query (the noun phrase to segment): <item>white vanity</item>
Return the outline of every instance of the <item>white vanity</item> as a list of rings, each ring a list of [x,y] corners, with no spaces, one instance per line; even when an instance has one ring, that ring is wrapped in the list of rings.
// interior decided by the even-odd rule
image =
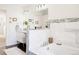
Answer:
[[[29,30],[29,51],[34,52],[32,53],[38,54],[36,53],[43,45],[43,44],[48,42],[48,37],[50,37],[50,30],[48,29],[40,29],[36,30]],[[39,50],[39,52],[40,52],[40,51]]]

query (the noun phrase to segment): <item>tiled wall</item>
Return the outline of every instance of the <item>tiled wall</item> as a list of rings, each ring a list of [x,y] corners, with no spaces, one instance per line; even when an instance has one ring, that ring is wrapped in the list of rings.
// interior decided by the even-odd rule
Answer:
[[[56,42],[61,41],[63,42],[61,43],[71,46],[75,46],[76,48],[79,44],[79,42],[77,38],[79,37],[76,37],[76,35],[79,36],[79,18],[65,18],[67,19],[63,19],[63,22],[61,21],[62,19],[57,20],[53,22],[53,20],[50,24],[50,27],[52,35],[50,36],[53,36],[55,40],[55,42],[58,41]]]
[[[52,19],[47,23],[58,23],[69,22],[78,22],[79,20],[79,18],[66,18],[62,19]]]

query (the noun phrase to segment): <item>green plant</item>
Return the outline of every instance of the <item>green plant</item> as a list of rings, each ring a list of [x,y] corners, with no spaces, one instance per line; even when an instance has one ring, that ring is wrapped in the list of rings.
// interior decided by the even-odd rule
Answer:
[[[24,25],[28,25],[28,22],[26,21],[25,20]]]

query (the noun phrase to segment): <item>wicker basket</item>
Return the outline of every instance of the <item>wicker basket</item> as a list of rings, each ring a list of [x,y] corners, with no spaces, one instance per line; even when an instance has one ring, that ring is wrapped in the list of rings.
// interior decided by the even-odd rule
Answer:
[[[53,43],[53,37],[49,37],[48,40],[48,42],[49,44]]]

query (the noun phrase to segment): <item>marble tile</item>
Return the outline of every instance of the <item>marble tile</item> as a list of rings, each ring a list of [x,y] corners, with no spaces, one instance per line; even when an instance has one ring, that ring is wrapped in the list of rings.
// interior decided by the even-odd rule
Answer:
[[[63,19],[52,19],[47,23],[57,23],[68,22],[79,22],[79,18],[65,18]]]
[[[26,55],[26,53],[21,50],[20,49],[16,47],[11,47],[13,48],[5,49],[5,53],[8,55]]]
[[[2,49],[0,49],[0,55],[6,55],[5,51]]]
[[[34,53],[29,51],[28,55],[37,55]]]

